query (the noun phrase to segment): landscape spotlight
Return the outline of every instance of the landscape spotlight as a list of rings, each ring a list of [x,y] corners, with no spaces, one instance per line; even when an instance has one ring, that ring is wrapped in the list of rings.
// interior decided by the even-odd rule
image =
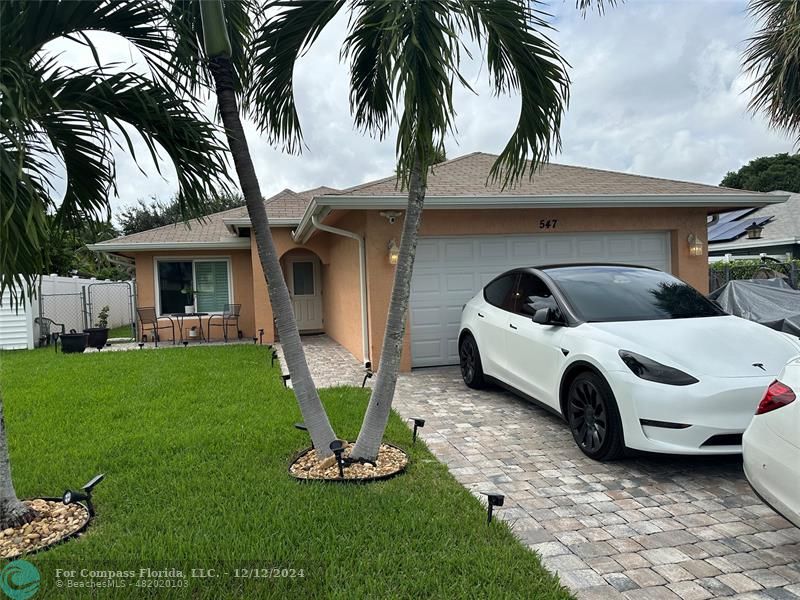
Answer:
[[[344,466],[344,462],[342,459],[342,455],[344,451],[346,442],[339,440],[335,440],[330,443],[330,448],[334,453],[338,466],[341,479],[344,479],[344,474],[343,470]]]
[[[93,488],[104,479],[104,473],[96,476],[83,486],[81,491],[67,490],[63,493],[62,501],[64,505],[80,502],[85,502],[90,516],[93,517],[95,513],[91,499]]]
[[[419,418],[413,418],[409,419],[414,423],[413,433],[412,444],[415,444],[417,437],[418,432],[418,428],[424,427],[425,423],[425,419]]]
[[[504,495],[485,492],[483,493],[487,496],[488,504],[488,512],[487,525],[491,523],[493,514],[493,506],[502,507],[504,503]]]

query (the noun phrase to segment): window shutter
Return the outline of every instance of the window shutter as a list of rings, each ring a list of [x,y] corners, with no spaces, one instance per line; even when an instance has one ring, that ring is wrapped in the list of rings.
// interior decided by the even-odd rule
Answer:
[[[229,302],[228,276],[228,263],[224,261],[199,261],[195,263],[197,311],[202,312],[223,312],[225,304]]]

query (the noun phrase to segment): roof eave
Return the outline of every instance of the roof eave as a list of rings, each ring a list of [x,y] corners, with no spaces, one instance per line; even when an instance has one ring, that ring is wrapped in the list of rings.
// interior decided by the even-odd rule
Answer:
[[[800,244],[800,237],[791,237],[779,239],[769,239],[761,238],[753,240],[745,240],[730,242],[718,243],[710,242],[708,246],[709,251],[723,251],[754,248],[780,246],[798,244]]]
[[[88,244],[86,247],[95,252],[126,252],[130,253],[147,251],[168,250],[206,250],[229,249],[250,249],[250,238],[238,238],[233,240],[210,242],[146,242],[124,243],[108,243]]]
[[[582,195],[518,196],[501,195],[471,196],[426,196],[424,208],[441,210],[456,209],[504,209],[527,208],[622,208],[643,207],[647,208],[670,207],[699,207],[703,208],[764,206],[784,202],[789,199],[789,195],[770,195],[759,193],[747,193],[737,194],[724,193],[720,194]],[[371,209],[404,209],[407,205],[406,196],[331,195],[316,197],[310,202],[293,235],[296,241],[304,244],[313,231],[312,214],[321,217],[321,211]]]
[[[300,219],[292,217],[293,218],[269,218],[270,227],[285,227],[299,225]],[[227,226],[232,227],[237,227],[242,226],[251,227],[251,222],[249,217],[237,217],[239,218],[223,219],[223,223]]]

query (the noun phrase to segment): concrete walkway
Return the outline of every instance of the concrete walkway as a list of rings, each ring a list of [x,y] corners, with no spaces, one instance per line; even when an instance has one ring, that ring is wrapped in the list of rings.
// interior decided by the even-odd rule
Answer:
[[[505,506],[496,513],[510,524],[521,541],[541,555],[544,566],[559,574],[561,581],[581,598],[675,599],[696,600],[719,597],[797,600],[800,596],[800,531],[757,499],[744,478],[740,457],[640,457],[602,464],[586,458],[578,449],[562,420],[515,396],[499,390],[472,391],[463,384],[457,367],[420,369],[400,376],[394,406],[403,417],[419,416],[427,419],[421,435],[438,459],[447,464],[452,474],[476,495],[495,489],[506,495]],[[360,385],[365,370],[349,353],[327,337],[303,338],[312,373],[319,386],[342,384]]]

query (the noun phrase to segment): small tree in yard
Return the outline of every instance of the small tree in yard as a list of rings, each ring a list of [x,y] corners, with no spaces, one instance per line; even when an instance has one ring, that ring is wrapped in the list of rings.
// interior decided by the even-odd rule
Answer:
[[[350,60],[351,73],[350,102],[357,126],[382,138],[396,121],[399,127],[396,141],[398,182],[408,190],[408,201],[377,377],[358,440],[350,456],[374,461],[379,450],[390,413],[397,379],[408,308],[411,279],[429,169],[438,161],[446,134],[454,133],[453,81],[469,87],[459,70],[463,46],[460,35],[477,43],[484,54],[495,93],[519,92],[522,107],[515,130],[490,174],[509,186],[547,160],[552,148],[559,146],[559,128],[568,93],[566,66],[553,43],[542,33],[549,27],[534,3],[523,0],[415,0],[333,1],[276,0],[269,5],[273,11],[255,39],[253,94],[264,112],[260,116],[262,125],[284,140],[290,150],[299,147],[302,138],[293,99],[293,70],[297,59],[317,38],[320,32],[345,5],[351,9],[350,27],[342,54]],[[591,0],[579,0],[578,7],[585,10]]]
[[[223,149],[216,142],[216,127],[205,119],[192,99],[183,96],[170,80],[169,58],[174,52],[174,36],[169,35],[169,19],[160,0],[134,0],[67,2],[33,2],[6,0],[0,3],[0,80],[3,84],[0,114],[0,295],[9,290],[12,304],[32,296],[33,284],[45,265],[45,250],[55,227],[76,228],[92,221],[102,224],[108,220],[110,196],[116,192],[113,145],[132,149],[126,126],[139,132],[153,158],[158,160],[158,146],[164,150],[177,170],[180,201],[189,217],[201,207],[195,199],[209,196],[215,183],[226,180]],[[140,50],[152,72],[152,79],[133,72],[112,72],[97,65],[82,69],[67,68],[42,47],[56,38],[70,38],[88,46],[96,58],[102,53],[85,31],[107,31],[127,39]],[[17,498],[12,483],[2,397],[0,393],[0,530],[32,520],[36,514]],[[59,164],[66,175],[66,192],[60,199],[53,196],[52,180],[57,177]]]

